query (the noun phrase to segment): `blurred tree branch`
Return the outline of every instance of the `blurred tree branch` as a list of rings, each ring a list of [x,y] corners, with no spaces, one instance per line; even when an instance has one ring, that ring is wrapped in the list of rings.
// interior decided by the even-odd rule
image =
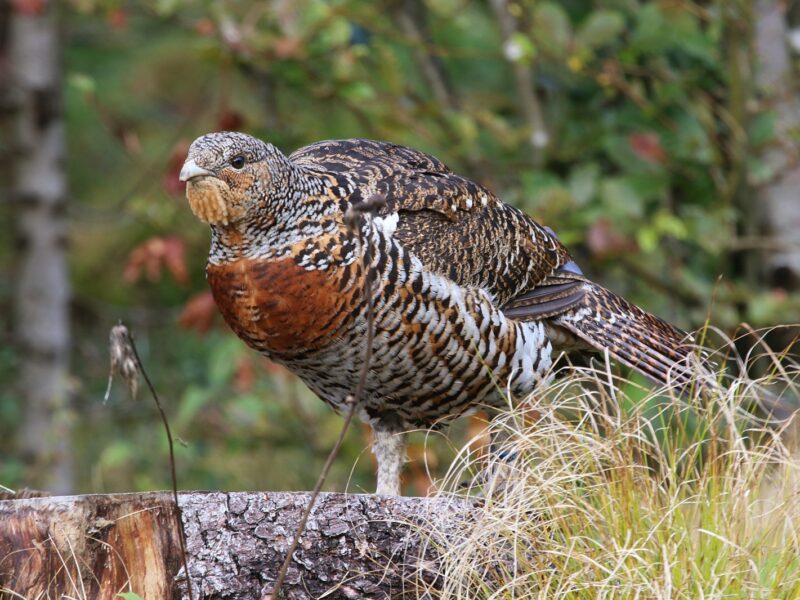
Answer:
[[[444,108],[451,111],[458,108],[458,99],[454,94],[442,62],[438,57],[427,50],[431,44],[431,39],[425,23],[425,5],[419,0],[399,0],[395,10],[402,29],[413,46],[415,59],[437,102]]]
[[[510,3],[506,0],[491,0],[491,5],[500,29],[507,58],[512,64],[518,101],[528,129],[528,140],[531,150],[531,163],[536,167],[542,166],[544,159],[544,152],[550,144],[550,136],[545,125],[541,106],[535,90],[532,69],[525,61],[508,55],[508,49],[517,30],[516,18],[512,15]]]

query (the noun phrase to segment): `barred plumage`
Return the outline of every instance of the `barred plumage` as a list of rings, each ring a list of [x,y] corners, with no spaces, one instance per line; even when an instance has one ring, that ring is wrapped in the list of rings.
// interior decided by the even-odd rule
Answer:
[[[379,460],[378,493],[399,493],[399,469],[402,458],[402,433],[413,428],[433,426],[476,407],[501,402],[500,388],[519,396],[530,392],[551,366],[554,348],[581,347],[603,351],[658,381],[689,381],[688,358],[692,351],[685,334],[585,278],[555,234],[480,185],[453,173],[435,157],[394,144],[356,139],[316,143],[286,156],[271,145],[241,133],[223,132],[200,137],[192,144],[181,178],[187,182],[187,197],[194,213],[212,226],[212,241],[207,272],[213,295],[227,323],[247,344],[297,373],[318,396],[338,410],[356,386],[366,341],[364,245],[343,219],[348,209],[378,194],[387,200],[376,218],[364,220],[360,234],[372,248],[370,269],[375,275],[373,357],[358,415],[376,431],[375,450]]]

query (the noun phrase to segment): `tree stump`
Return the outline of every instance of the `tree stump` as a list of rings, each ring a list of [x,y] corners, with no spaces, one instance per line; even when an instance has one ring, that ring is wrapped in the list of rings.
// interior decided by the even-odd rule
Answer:
[[[179,530],[171,493],[159,492],[139,494],[92,495],[0,501],[0,598],[60,598],[64,597],[112,599],[122,592],[134,592],[144,600],[188,598],[180,551]],[[320,495],[294,556],[283,589],[286,598],[417,598],[419,579],[435,580],[436,548],[421,531],[432,531],[431,522],[441,523],[470,509],[463,503],[439,499],[330,493]],[[309,498],[309,493],[212,493],[180,493],[179,499],[186,536],[187,561],[194,598],[259,599],[271,597],[273,583]]]

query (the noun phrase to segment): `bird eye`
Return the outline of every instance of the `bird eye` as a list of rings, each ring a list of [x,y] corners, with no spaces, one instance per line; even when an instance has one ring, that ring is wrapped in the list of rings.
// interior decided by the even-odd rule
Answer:
[[[235,155],[230,161],[230,165],[236,169],[242,169],[245,164],[245,157],[242,155]]]

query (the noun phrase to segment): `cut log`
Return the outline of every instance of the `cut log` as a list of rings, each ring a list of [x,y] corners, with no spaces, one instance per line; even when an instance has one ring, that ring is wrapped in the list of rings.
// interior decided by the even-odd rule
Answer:
[[[87,598],[112,599],[122,592],[134,592],[144,600],[187,598],[186,578],[181,565],[179,534],[171,494],[159,492],[140,494],[92,495],[0,501],[0,598]],[[429,583],[435,579],[436,550],[422,530],[431,531],[431,522],[444,523],[451,517],[470,511],[466,504],[439,499],[329,493],[319,496],[283,586],[284,598],[418,598],[420,577]],[[194,598],[259,599],[271,597],[273,583],[310,495],[306,493],[181,493],[179,498],[186,535],[187,559]]]

